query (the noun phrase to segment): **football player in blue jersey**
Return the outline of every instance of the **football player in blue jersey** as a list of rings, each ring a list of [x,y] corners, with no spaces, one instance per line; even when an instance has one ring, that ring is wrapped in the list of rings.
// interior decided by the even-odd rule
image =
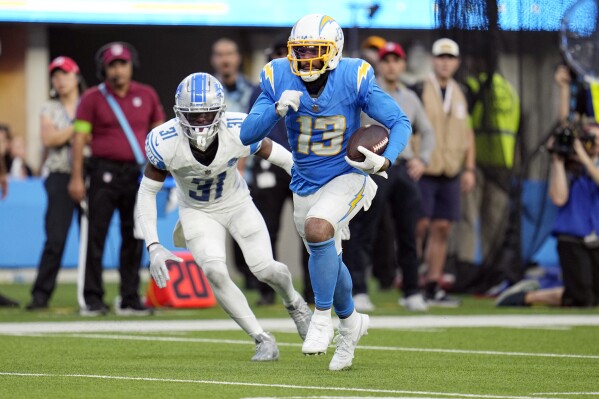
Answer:
[[[180,218],[175,228],[174,246],[188,248],[208,279],[218,302],[229,315],[256,343],[256,353],[251,360],[260,361],[277,360],[279,352],[273,336],[262,329],[241,290],[234,284],[227,271],[225,240],[228,231],[240,246],[250,270],[259,280],[268,284],[280,295],[302,338],[306,336],[312,312],[302,297],[293,287],[291,275],[286,265],[274,260],[266,224],[251,199],[247,185],[237,169],[238,160],[251,154],[258,155],[289,172],[293,161],[290,152],[268,138],[248,146],[242,144],[239,138],[240,125],[247,114],[236,112],[225,112],[224,89],[217,79],[207,73],[195,73],[185,78],[176,90],[174,110],[176,117],[153,129],[146,138],[146,152],[149,162],[146,166],[139,190],[137,220],[143,234],[150,255],[150,272],[158,287],[165,288],[169,275],[166,265],[168,260],[182,261],[158,242],[156,197],[169,171],[175,179]]]
[[[294,222],[310,253],[309,270],[314,291],[316,308],[302,349],[304,354],[324,354],[333,337],[331,306],[340,319],[337,347],[329,366],[334,371],[350,368],[358,340],[367,333],[369,321],[368,316],[356,312],[353,305],[351,276],[341,257],[341,235],[354,215],[362,208],[367,209],[376,192],[376,185],[368,174],[383,174],[408,142],[411,131],[410,122],[394,100],[376,85],[372,68],[366,61],[359,59],[341,58],[344,41],[342,28],[330,17],[319,13],[303,16],[294,26],[288,39],[288,59],[277,59],[270,62],[262,69],[260,80],[262,92],[241,127],[241,141],[247,145],[257,142],[266,136],[279,119],[284,117],[294,161],[290,186],[294,194]],[[360,111],[365,112],[390,130],[389,144],[381,156],[359,146],[366,159],[361,162],[352,161],[345,156],[347,143],[351,134],[360,127]]]

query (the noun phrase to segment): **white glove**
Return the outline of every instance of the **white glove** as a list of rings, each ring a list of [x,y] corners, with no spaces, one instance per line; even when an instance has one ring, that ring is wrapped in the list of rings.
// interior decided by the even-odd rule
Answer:
[[[341,240],[350,240],[351,236],[349,225],[345,225],[344,227],[340,229],[340,234]]]
[[[346,155],[345,158],[346,162],[352,166],[365,172],[369,174],[376,174],[385,178],[389,177],[385,171],[379,171],[384,165],[386,159],[382,156],[375,153],[369,150],[362,146],[358,146],[357,150],[366,156],[365,160],[361,162],[351,160]]]
[[[293,90],[285,90],[281,95],[276,105],[276,111],[279,116],[285,117],[288,111],[290,106],[294,111],[298,110],[300,103],[300,98],[303,93],[299,91]]]
[[[178,262],[182,262],[183,260],[175,255],[160,244],[156,243],[151,245],[149,249],[150,267],[150,273],[159,288],[163,288],[166,287],[166,281],[170,280],[168,270],[166,266],[166,261],[171,260]]]

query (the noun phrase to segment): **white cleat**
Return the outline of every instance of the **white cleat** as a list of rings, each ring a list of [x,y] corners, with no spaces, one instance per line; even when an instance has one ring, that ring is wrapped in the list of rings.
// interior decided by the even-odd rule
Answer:
[[[340,325],[338,333],[335,337],[334,342],[336,343],[337,347],[329,366],[329,370],[334,371],[338,371],[345,370],[351,367],[355,349],[361,337],[367,334],[369,323],[369,316],[364,314],[358,314],[359,320],[357,324],[352,328],[344,328]]]
[[[302,347],[302,352],[306,355],[319,355],[326,354],[328,346],[332,341],[334,331],[331,317],[313,315],[310,322],[308,331]]]
[[[424,312],[428,311],[428,306],[422,294],[416,293],[404,298],[399,299],[399,304],[409,311],[416,312]]]
[[[278,360],[279,356],[279,352],[274,336],[267,332],[263,332],[255,337],[256,347],[256,351],[255,355],[250,359],[253,361],[274,361]]]
[[[307,335],[310,323],[312,316],[312,312],[304,299],[300,296],[296,303],[286,308],[289,314],[293,320],[296,326],[298,332],[302,340],[305,340]]]
[[[354,306],[355,310],[361,313],[371,312],[375,310],[375,306],[371,301],[369,295],[365,293],[360,293],[362,294],[357,294],[353,296]]]

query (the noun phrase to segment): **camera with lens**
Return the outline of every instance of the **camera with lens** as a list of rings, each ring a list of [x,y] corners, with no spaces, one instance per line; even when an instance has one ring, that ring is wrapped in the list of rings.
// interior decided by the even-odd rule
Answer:
[[[588,152],[594,146],[595,140],[595,135],[591,133],[586,132],[580,123],[574,122],[568,122],[568,124],[557,126],[553,134],[554,139],[552,148],[549,149],[549,151],[565,158],[572,158],[575,154],[574,145],[574,141],[577,137]]]

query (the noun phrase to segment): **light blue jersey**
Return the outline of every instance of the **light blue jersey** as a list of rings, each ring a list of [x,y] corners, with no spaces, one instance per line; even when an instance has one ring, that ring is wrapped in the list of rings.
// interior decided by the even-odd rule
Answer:
[[[360,127],[360,114],[362,110],[390,130],[389,144],[383,155],[392,163],[407,143],[411,132],[410,122],[394,100],[377,86],[372,68],[367,62],[360,59],[343,58],[335,69],[330,72],[323,90],[317,98],[312,98],[306,89],[304,82],[292,73],[287,59],[276,59],[267,64],[261,72],[260,83],[263,92],[254,104],[250,113],[242,125],[240,138],[244,144],[248,145],[264,138],[280,118],[276,113],[276,108],[274,104],[285,90],[296,90],[302,92],[300,106],[297,113],[290,108],[285,119],[289,143],[293,154],[294,164],[290,187],[293,192],[303,196],[313,193],[337,176],[349,173],[364,173],[349,165],[345,160],[347,142],[352,134]]]

